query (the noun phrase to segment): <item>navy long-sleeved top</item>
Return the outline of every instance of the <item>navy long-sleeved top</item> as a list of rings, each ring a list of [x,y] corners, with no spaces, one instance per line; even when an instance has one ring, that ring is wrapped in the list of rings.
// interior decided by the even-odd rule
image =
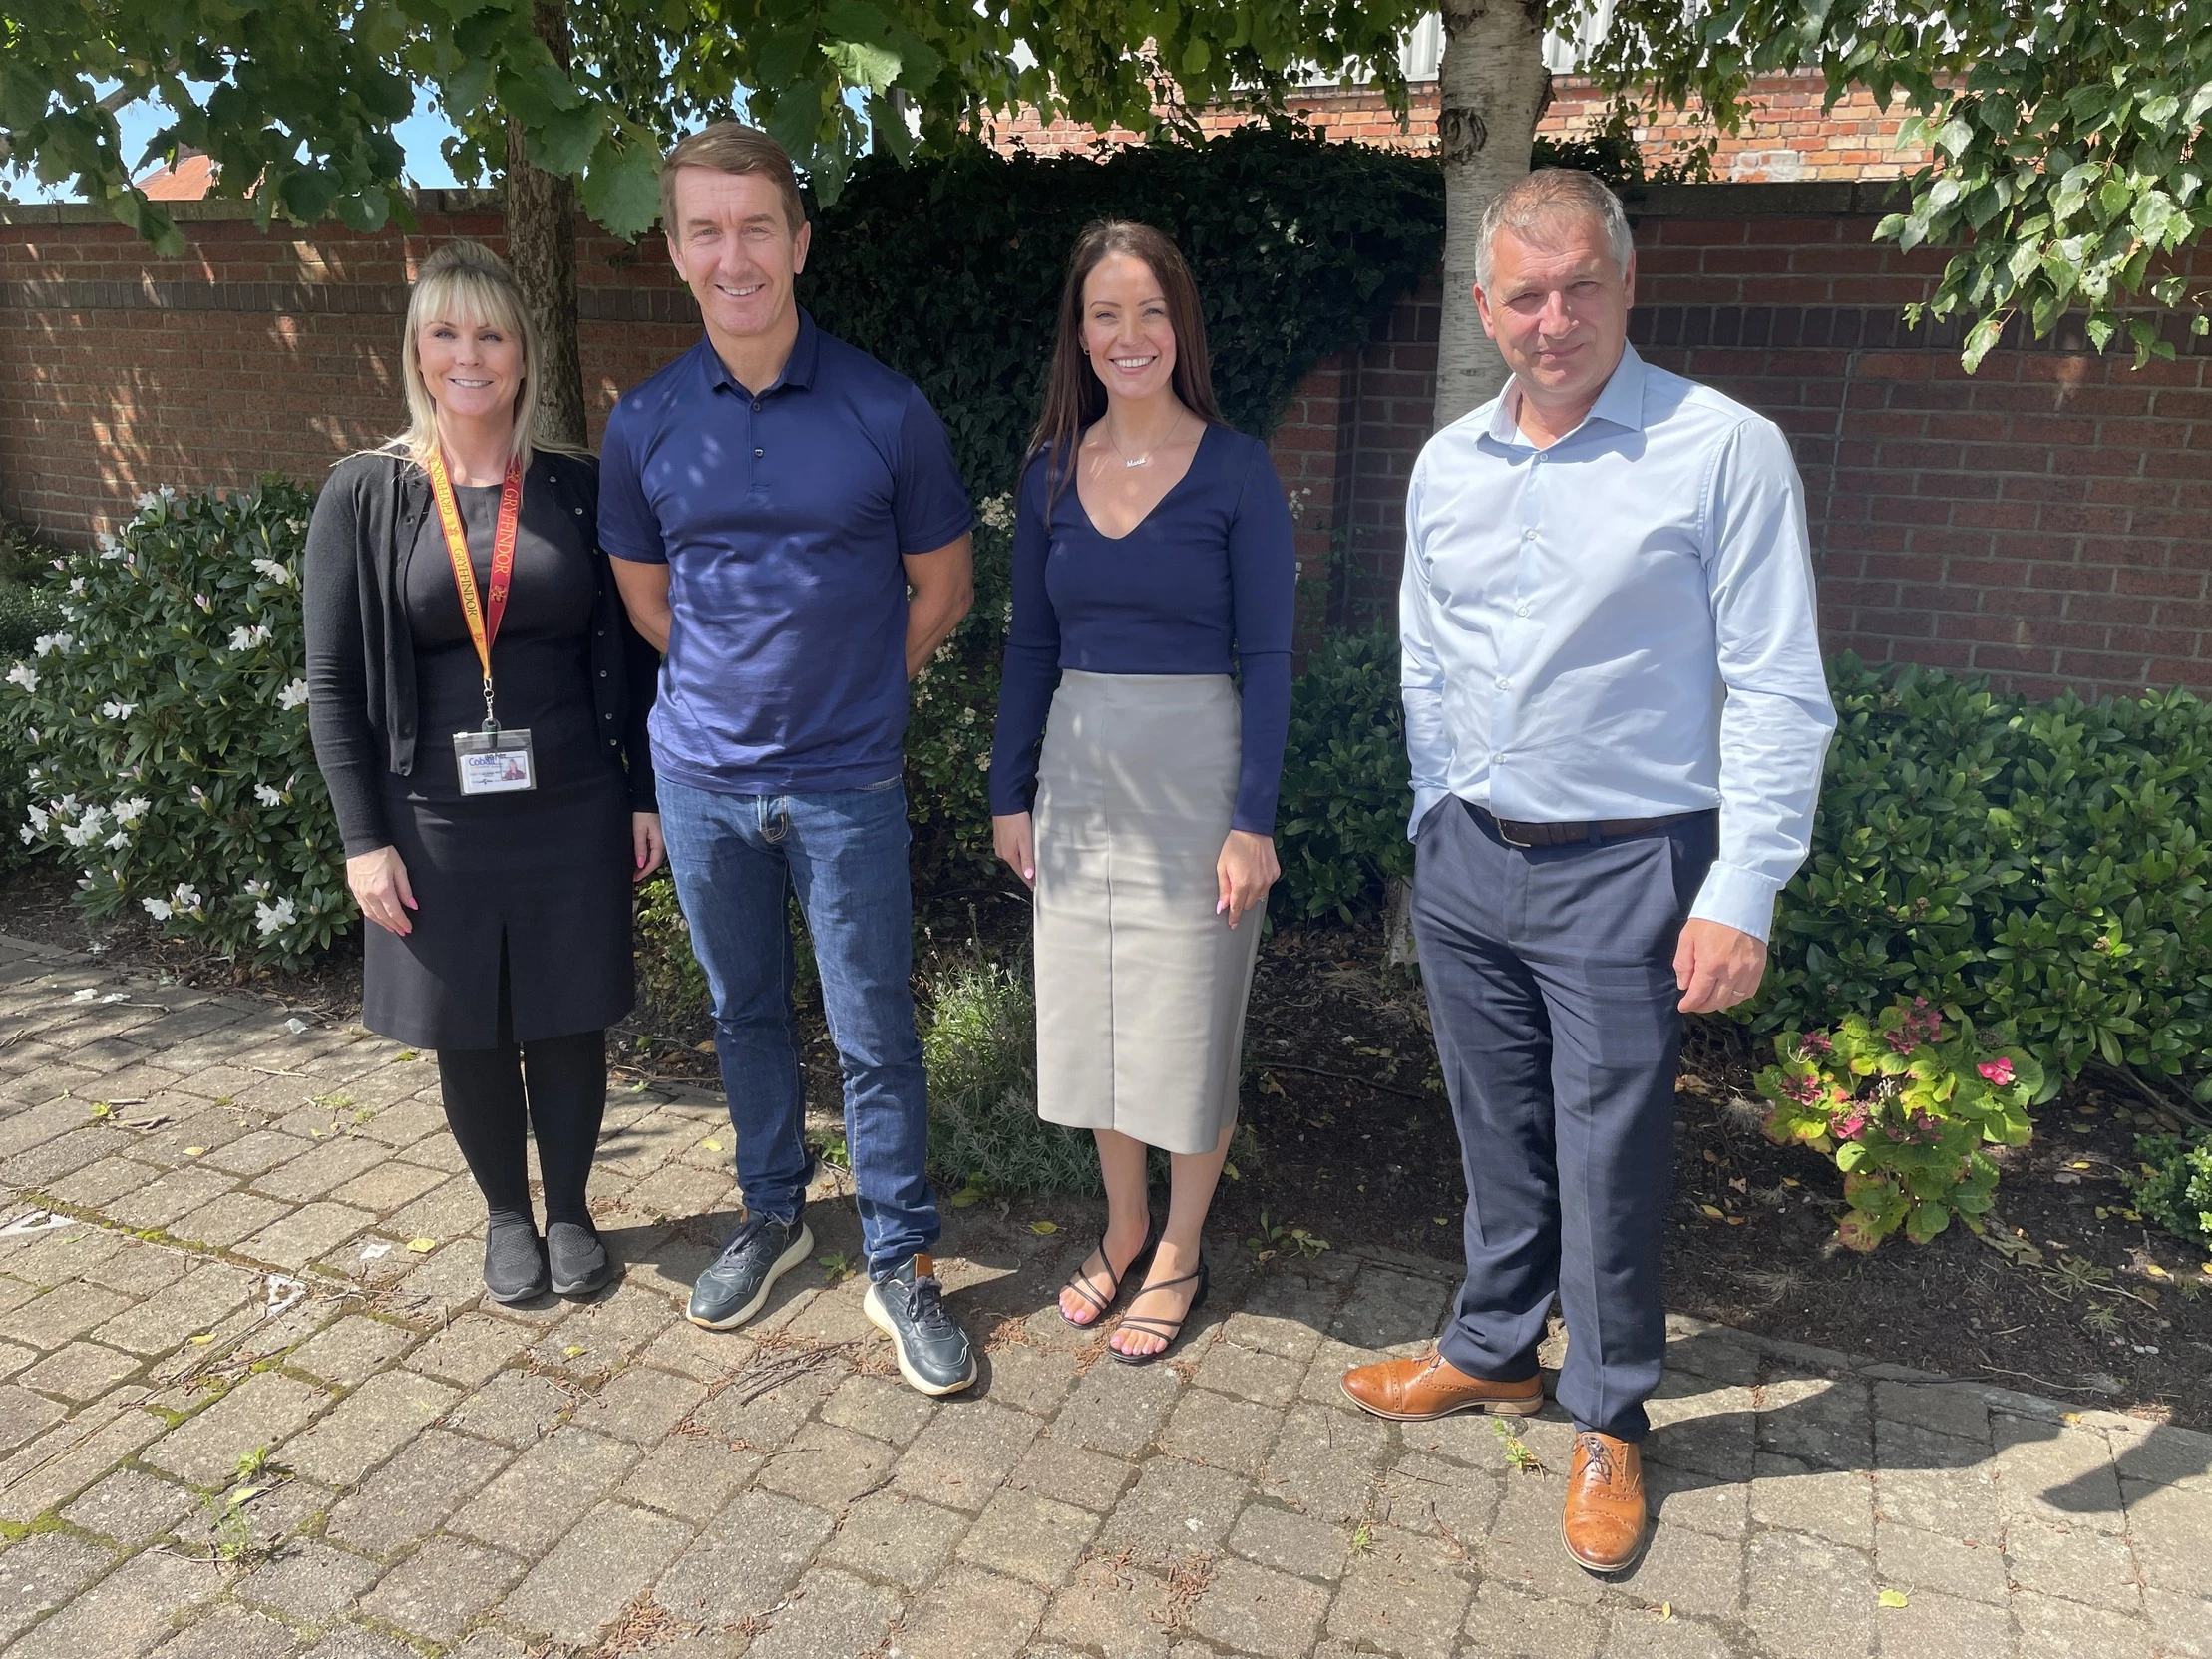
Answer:
[[[1071,479],[1050,502],[1049,467],[1043,454],[1032,457],[1020,485],[1012,557],[1012,608],[990,771],[991,812],[1001,815],[1030,811],[1045,720],[1062,669],[1115,674],[1243,673],[1242,757],[1233,828],[1272,835],[1289,717],[1296,567],[1290,513],[1265,445],[1224,425],[1208,426],[1186,474],[1129,534],[1110,539],[1094,527]]]

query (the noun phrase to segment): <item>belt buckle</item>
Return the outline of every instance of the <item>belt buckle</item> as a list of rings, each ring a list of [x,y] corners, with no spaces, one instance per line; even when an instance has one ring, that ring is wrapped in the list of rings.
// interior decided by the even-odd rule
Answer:
[[[1539,843],[1515,839],[1510,833],[1507,821],[1493,814],[1493,820],[1504,843],[1514,848],[1526,850],[1534,849]]]

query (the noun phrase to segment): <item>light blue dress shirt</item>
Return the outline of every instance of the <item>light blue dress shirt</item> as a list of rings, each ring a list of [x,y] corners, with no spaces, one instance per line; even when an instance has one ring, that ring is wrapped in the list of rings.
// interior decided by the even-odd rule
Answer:
[[[1542,823],[1649,817],[1719,808],[1718,855],[1690,913],[1765,939],[1777,894],[1804,859],[1834,711],[1821,665],[1802,486],[1784,436],[1771,422],[1708,388],[1646,363],[1629,347],[1588,417],[1569,435],[1541,450],[1519,432],[1515,386],[1436,434],[1423,449],[1410,480],[1401,600],[1402,680],[1414,796],[1413,827],[1448,793],[1483,806],[1501,818]]]

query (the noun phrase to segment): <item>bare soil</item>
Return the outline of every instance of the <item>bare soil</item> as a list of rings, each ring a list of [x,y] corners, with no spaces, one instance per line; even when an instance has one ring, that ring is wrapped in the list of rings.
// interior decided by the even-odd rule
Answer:
[[[2177,1126],[2145,1102],[2079,1083],[2039,1110],[2033,1144],[2005,1152],[1997,1208],[1984,1236],[1957,1225],[1925,1247],[1894,1240],[1867,1256],[1835,1247],[1841,1180],[1827,1159],[1765,1141],[1752,1079],[1766,1046],[1728,1022],[1695,1021],[1680,1074],[1675,1194],[1666,1265],[1670,1307],[1777,1338],[2198,1428],[2212,1428],[2212,1273],[2174,1238],[2133,1216],[2126,1186],[2136,1134]],[[1216,1202],[1216,1249],[1292,1227],[1329,1246],[1372,1245],[1456,1257],[1464,1192],[1457,1141],[1416,974],[1386,965],[1379,928],[1332,926],[1277,928],[1262,951],[1248,1035],[1246,1114],[1258,1140]],[[37,867],[0,879],[0,933],[100,951],[117,964],[198,986],[241,991],[333,1023],[358,1010],[359,952],[343,947],[306,973],[244,975],[128,917],[90,929],[70,904],[67,878]],[[616,1069],[629,1076],[714,1085],[715,1067],[703,1021],[645,1007],[613,1035]],[[938,906],[925,931],[947,949],[1018,944],[1019,912],[987,894]],[[803,1015],[810,1096],[835,1110],[836,1062],[817,1010]]]

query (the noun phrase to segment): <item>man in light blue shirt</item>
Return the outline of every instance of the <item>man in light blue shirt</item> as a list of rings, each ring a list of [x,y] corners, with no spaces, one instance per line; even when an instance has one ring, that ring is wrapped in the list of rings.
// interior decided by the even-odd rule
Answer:
[[[1375,1414],[1410,1421],[1470,1408],[1525,1414],[1542,1406],[1536,1351],[1556,1292],[1571,1338],[1557,1393],[1578,1427],[1563,1532],[1570,1555],[1597,1573],[1633,1565],[1647,1534],[1639,1449],[1664,1354],[1659,1265],[1672,1172],[1673,1089],[1683,1014],[1724,1010],[1757,991],[1777,894],[1805,857],[1833,713],[1820,660],[1802,488],[1784,437],[1771,422],[1709,389],[1645,363],[1626,342],[1636,272],[1629,227],[1612,193],[1589,175],[1548,169],[1501,193],[1482,222],[1475,300],[1513,375],[1502,395],[1437,434],[1424,449],[1409,487],[1401,615],[1403,689],[1415,800],[1415,934],[1465,1162],[1467,1278],[1435,1353],[1348,1372],[1345,1392]]]

